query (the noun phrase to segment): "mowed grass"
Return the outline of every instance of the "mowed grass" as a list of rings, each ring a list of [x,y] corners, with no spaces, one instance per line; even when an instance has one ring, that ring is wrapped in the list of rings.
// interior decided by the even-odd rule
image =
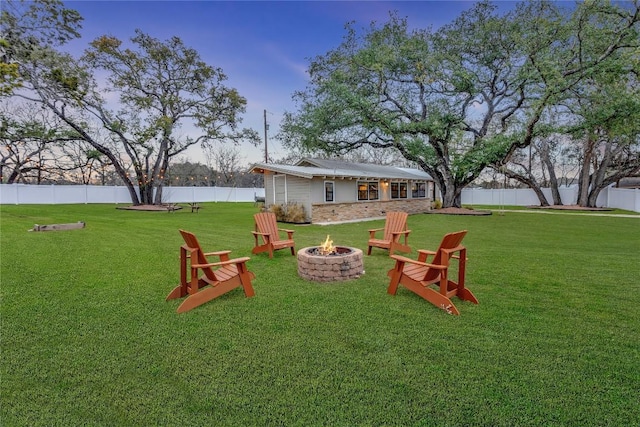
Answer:
[[[437,425],[536,426],[636,425],[640,417],[640,218],[509,213],[480,216],[410,215],[411,247],[434,249],[446,232],[467,229],[468,266],[467,285],[481,301],[479,305],[453,299],[462,316],[451,316],[401,287],[396,297],[385,293],[392,261],[382,249],[365,258],[365,275],[358,280],[331,284],[310,283],[298,278],[296,258],[281,250],[270,260],[267,254],[251,255],[254,205],[247,203],[208,203],[196,214],[184,209],[175,213],[116,210],[114,205],[0,206],[1,292],[1,425],[6,426],[88,425],[93,426],[205,425],[210,426],[378,426]],[[179,282],[180,227],[195,232],[206,251],[231,249],[234,256],[252,256],[247,266],[256,274],[254,298],[245,298],[240,288],[182,315],[175,312],[181,300],[165,301],[166,294]],[[281,225],[295,230],[297,248],[319,245],[329,233],[335,244],[366,249],[367,229],[384,226],[382,220],[338,225]],[[67,223],[85,220],[86,229],[54,232],[27,232],[35,224]]]

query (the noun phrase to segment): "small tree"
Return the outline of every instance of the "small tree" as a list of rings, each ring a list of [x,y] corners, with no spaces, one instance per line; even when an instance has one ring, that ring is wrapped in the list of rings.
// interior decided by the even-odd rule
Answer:
[[[219,186],[236,186],[242,158],[240,151],[237,147],[211,147],[206,152],[207,164],[216,174],[215,183]]]
[[[58,119],[36,105],[27,103],[21,104],[15,104],[1,103],[0,108],[0,182],[9,183],[23,182],[39,184],[45,181],[49,182],[56,179],[56,174],[63,174],[61,153],[66,145],[78,143],[79,136]]]

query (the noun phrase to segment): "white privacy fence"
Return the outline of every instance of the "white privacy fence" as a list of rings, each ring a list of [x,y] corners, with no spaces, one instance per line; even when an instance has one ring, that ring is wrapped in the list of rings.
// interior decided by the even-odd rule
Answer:
[[[0,204],[77,204],[100,203],[131,203],[131,198],[126,187],[122,186],[67,185],[37,185],[15,184],[0,184]],[[219,202],[254,202],[255,197],[264,197],[266,191],[262,188],[207,187],[163,187],[163,202],[170,203]]]
[[[517,206],[539,206],[540,203],[534,191],[530,189],[484,189],[470,188],[462,190],[462,198],[461,200],[463,205],[485,205],[502,206],[506,205]],[[640,212],[640,189],[625,189],[609,187],[601,191],[595,204],[599,207],[617,208],[631,211]],[[565,205],[569,205],[576,204],[578,197],[578,191],[577,187],[563,187],[559,189],[562,202]],[[548,201],[552,202],[551,189],[542,189]]]
[[[0,204],[44,204],[131,203],[128,190],[123,186],[58,185],[0,184]],[[256,197],[265,197],[265,188],[203,187],[163,187],[163,202],[168,203],[220,202],[253,202]],[[469,188],[462,191],[462,204],[467,205],[520,206],[539,205],[539,201],[532,189],[483,189]],[[640,213],[640,189],[622,189],[610,187],[603,190],[598,197],[597,206],[624,209]],[[577,187],[564,187],[559,190],[564,205],[576,204],[577,199]],[[552,201],[550,189],[542,189],[548,199]]]

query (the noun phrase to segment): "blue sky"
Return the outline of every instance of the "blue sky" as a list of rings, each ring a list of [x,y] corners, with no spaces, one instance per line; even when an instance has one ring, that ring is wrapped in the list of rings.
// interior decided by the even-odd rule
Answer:
[[[397,11],[400,17],[406,17],[410,26],[415,28],[438,27],[451,21],[464,10],[472,7],[474,1],[112,1],[64,1],[67,6],[77,10],[83,17],[82,38],[69,44],[67,50],[78,54],[96,37],[106,34],[125,40],[133,36],[135,28],[163,41],[177,35],[188,46],[196,49],[208,64],[222,68],[228,77],[226,84],[237,89],[247,100],[247,110],[241,126],[255,129],[263,138],[264,132],[264,110],[267,110],[269,153],[272,158],[284,157],[286,153],[275,139],[283,113],[294,110],[293,93],[306,87],[308,81],[306,72],[311,58],[324,54],[340,44],[345,33],[345,23],[353,21],[358,29],[366,27],[373,21],[386,22],[390,11]],[[247,164],[264,160],[263,148],[242,146],[243,163]],[[191,161],[204,161],[200,149],[191,148],[187,155]],[[502,8],[513,3],[500,2]]]

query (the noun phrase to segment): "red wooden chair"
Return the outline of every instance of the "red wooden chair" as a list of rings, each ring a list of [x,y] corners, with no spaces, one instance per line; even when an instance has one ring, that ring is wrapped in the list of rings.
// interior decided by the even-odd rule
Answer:
[[[255,239],[255,245],[251,253],[256,254],[267,251],[269,252],[269,257],[273,258],[273,251],[287,248],[291,248],[291,254],[295,256],[295,244],[293,238],[294,230],[282,229],[278,228],[275,214],[272,212],[262,212],[254,214],[255,226],[255,231],[251,231]],[[287,233],[287,239],[280,239],[280,230]]]
[[[411,249],[408,245],[408,236],[411,231],[407,229],[407,220],[408,214],[404,212],[388,212],[386,216],[385,228],[369,229],[370,236],[368,242],[368,255],[371,255],[372,247],[377,247],[389,250],[389,255],[392,255],[395,251],[406,252],[411,252]],[[383,231],[381,238],[376,238],[376,232]],[[403,241],[401,243],[401,236]]]
[[[246,263],[250,258],[246,257],[230,259],[228,250],[204,253],[195,235],[187,231],[179,230],[185,242],[180,248],[180,284],[170,292],[165,300],[169,300],[188,296],[177,309],[178,313],[186,312],[238,287],[242,287],[246,297],[254,297],[254,290],[250,281],[256,277],[253,273],[247,270]],[[207,256],[219,256],[220,262],[209,262]],[[187,278],[188,262],[190,260],[190,279]],[[198,275],[199,270],[204,274],[200,278]]]
[[[418,261],[397,255],[392,256],[396,261],[395,267],[387,272],[390,279],[388,293],[392,295],[396,294],[398,286],[401,285],[449,313],[459,315],[459,311],[449,298],[455,295],[462,300],[468,300],[478,305],[478,301],[471,291],[465,287],[466,248],[460,244],[468,231],[465,230],[445,235],[437,251],[419,250]],[[449,277],[450,264],[451,259],[458,259],[458,277],[456,282]],[[429,256],[433,256],[432,262],[427,262]],[[435,285],[436,290],[431,286]]]

